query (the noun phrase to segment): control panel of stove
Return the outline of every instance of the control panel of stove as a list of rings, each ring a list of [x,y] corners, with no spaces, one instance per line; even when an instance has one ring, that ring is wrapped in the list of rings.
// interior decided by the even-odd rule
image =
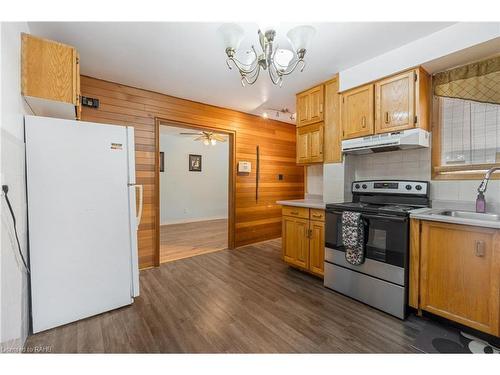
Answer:
[[[390,180],[376,180],[372,181],[354,181],[352,184],[352,193],[378,193],[399,194],[422,195],[428,195],[428,182],[424,181],[412,181]]]

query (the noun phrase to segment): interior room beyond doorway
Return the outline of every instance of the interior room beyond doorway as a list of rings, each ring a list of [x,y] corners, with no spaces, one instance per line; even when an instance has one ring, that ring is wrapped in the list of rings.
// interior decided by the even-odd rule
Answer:
[[[228,248],[228,220],[229,136],[208,130],[185,128],[161,123],[159,146],[160,154],[160,262],[162,263],[216,251]]]

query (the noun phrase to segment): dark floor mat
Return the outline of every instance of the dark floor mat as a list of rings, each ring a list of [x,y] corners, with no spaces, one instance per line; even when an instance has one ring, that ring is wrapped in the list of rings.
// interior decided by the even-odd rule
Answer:
[[[424,327],[415,340],[413,347],[420,351],[427,353],[477,353],[500,354],[500,348],[494,346],[483,339],[478,338],[470,334],[463,332],[458,328],[450,325],[445,325],[430,321],[427,321]]]

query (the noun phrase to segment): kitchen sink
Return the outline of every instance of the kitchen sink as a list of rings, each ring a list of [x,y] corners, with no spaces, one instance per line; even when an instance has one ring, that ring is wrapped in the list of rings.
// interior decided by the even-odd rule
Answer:
[[[492,213],[479,213],[468,211],[449,210],[440,211],[431,213],[432,215],[436,215],[447,216],[458,218],[478,220],[489,221],[500,221],[500,215]]]

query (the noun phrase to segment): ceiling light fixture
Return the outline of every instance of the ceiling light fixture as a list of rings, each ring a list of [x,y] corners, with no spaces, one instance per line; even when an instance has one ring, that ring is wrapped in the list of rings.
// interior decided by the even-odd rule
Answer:
[[[267,70],[272,83],[281,87],[284,76],[291,74],[300,64],[300,71],[303,71],[305,64],[304,58],[308,43],[316,31],[312,26],[299,26],[292,29],[286,34],[295,52],[285,49],[281,49],[275,46],[275,40],[276,32],[272,28],[263,33],[260,29],[258,31],[259,41],[262,51],[259,55],[253,45],[248,53],[252,55],[251,60],[247,63],[242,62],[235,57],[236,52],[238,49],[244,36],[244,32],[241,26],[234,24],[224,24],[217,30],[224,42],[227,58],[226,63],[230,70],[233,64],[240,73],[242,87],[246,84],[254,84],[257,80],[261,70]]]
[[[262,117],[266,118],[267,120],[268,116],[269,118],[268,111],[274,112],[276,118],[280,118],[282,114],[288,116],[291,121],[294,121],[295,119],[296,114],[290,111],[287,107],[284,107],[280,109],[267,108],[265,112],[263,112]]]

